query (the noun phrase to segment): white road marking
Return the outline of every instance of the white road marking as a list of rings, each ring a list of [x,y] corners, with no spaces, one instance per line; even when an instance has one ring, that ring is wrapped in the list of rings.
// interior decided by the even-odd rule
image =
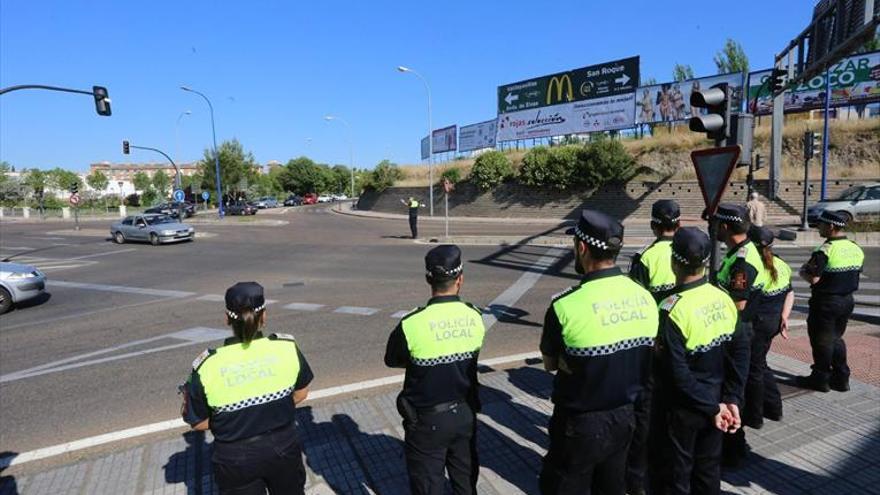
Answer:
[[[401,319],[402,318],[411,312],[413,310],[402,310],[397,312],[396,312],[391,315],[391,318],[397,319]]]
[[[35,248],[25,246],[0,246],[0,251],[4,250],[21,251],[32,250],[37,248]]]
[[[333,311],[334,313],[358,315],[369,316],[379,312],[379,309],[364,307],[347,306],[339,307]]]
[[[221,302],[225,301],[225,296],[218,294],[206,294],[195,299],[201,301],[217,302]]]
[[[321,304],[307,303],[292,303],[287,305],[283,306],[283,308],[292,310],[303,311],[316,311],[319,309],[324,307],[325,305]]]
[[[74,260],[86,259],[91,258],[111,255],[129,252],[138,250],[134,248],[130,248],[128,249],[123,249],[107,252],[81,256],[69,258],[69,259]]]
[[[567,252],[566,250],[557,248],[551,248],[519,277],[520,278],[501,294],[488,304],[487,308],[494,306],[512,307],[538,280],[555,262]],[[497,317],[492,313],[483,315],[484,326],[487,330],[493,326],[497,321]]]
[[[126,293],[146,295],[161,297],[178,298],[189,297],[196,294],[192,292],[133,287],[112,285],[84,283],[71,282],[54,280],[49,279],[46,283],[51,286],[70,288],[121,293]]]

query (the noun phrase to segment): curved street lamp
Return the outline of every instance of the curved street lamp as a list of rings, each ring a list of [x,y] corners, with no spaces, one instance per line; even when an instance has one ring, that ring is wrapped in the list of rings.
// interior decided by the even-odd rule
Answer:
[[[179,138],[179,128],[181,120],[184,116],[193,114],[190,110],[186,110],[180,113],[176,121],[175,128],[175,155],[179,162],[180,159],[180,154],[179,147],[180,149]],[[175,186],[177,190],[181,188],[181,183],[179,173],[178,175]]]
[[[432,130],[431,107],[431,91],[427,79],[413,69],[403,66],[398,66],[397,70],[402,73],[411,73],[417,76],[424,83],[427,93],[428,136],[429,152],[429,201],[430,207],[429,212],[430,216],[434,216],[433,185],[433,153]]]
[[[355,192],[355,179],[354,172],[353,149],[350,124],[340,117],[332,115],[328,115],[323,118],[328,122],[335,120],[344,124],[346,128],[350,154],[350,162],[351,184],[351,198],[354,202]]]
[[[207,96],[200,92],[192,89],[187,86],[181,86],[180,88],[185,91],[194,93],[200,96],[205,100],[209,107],[210,111],[212,129],[213,145],[213,149],[215,160],[215,182],[217,197],[219,219],[224,218],[223,198],[221,186],[219,156],[216,141],[216,136],[213,106]]]

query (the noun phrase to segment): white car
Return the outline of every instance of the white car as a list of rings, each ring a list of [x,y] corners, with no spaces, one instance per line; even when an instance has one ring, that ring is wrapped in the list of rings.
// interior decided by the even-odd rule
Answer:
[[[869,183],[853,186],[840,193],[837,197],[818,202],[808,209],[808,221],[810,225],[814,225],[823,210],[835,212],[844,217],[849,221],[860,220],[880,216],[880,183]]]
[[[328,195],[319,195],[317,201],[319,203],[328,203],[332,201],[332,197]]]
[[[0,262],[0,314],[10,311],[12,305],[39,296],[45,292],[46,276],[38,269],[30,265],[8,262]]]
[[[343,201],[348,199],[348,196],[345,194],[339,193],[341,194],[335,194],[331,196],[332,200],[335,201]]]

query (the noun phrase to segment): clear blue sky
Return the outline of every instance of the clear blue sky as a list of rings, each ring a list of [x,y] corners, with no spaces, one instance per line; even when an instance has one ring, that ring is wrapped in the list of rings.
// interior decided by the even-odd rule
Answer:
[[[412,66],[429,79],[433,94],[433,127],[474,123],[496,116],[496,86],[535,76],[640,54],[642,76],[668,81],[675,62],[691,64],[697,76],[715,74],[713,56],[730,36],[743,44],[753,69],[770,67],[773,56],[809,23],[813,2],[805,0],[745,0],[728,4],[738,9],[705,17],[710,8],[720,9],[724,2],[633,0],[610,2],[481,1],[409,2],[266,1],[238,2],[162,1],[128,2],[2,0],[0,7],[0,85],[46,84],[89,89],[95,84],[107,86],[112,99],[113,117],[97,117],[90,97],[40,91],[23,91],[0,96],[0,157],[17,167],[86,169],[91,162],[158,161],[161,157],[142,151],[128,158],[121,153],[121,140],[161,148],[183,161],[198,159],[211,141],[209,113],[203,100],[178,88],[182,83],[204,92],[214,102],[218,141],[235,137],[262,163],[306,155],[323,162],[348,164],[344,125],[322,120],[328,112],[345,118],[352,128],[356,165],[371,167],[385,157],[402,164],[419,161],[419,139],[427,133],[425,88],[415,76],[396,72],[396,65]],[[180,154],[175,151],[175,121],[185,109],[193,112],[180,121]]]

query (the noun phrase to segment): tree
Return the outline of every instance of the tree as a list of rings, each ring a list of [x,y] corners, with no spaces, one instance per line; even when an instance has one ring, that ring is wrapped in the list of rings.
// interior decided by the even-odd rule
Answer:
[[[732,39],[728,38],[722,50],[715,55],[714,60],[719,74],[738,72],[749,72],[749,61],[741,45]]]
[[[236,191],[241,180],[246,179],[249,183],[255,180],[259,166],[251,153],[244,150],[242,144],[236,139],[222,142],[218,149],[220,168],[220,177],[223,189],[227,191]],[[201,171],[203,175],[203,188],[215,188],[215,163],[213,151],[206,148],[201,165]]]
[[[99,193],[103,193],[109,183],[108,177],[99,170],[95,170],[90,174],[86,177],[86,181],[89,186],[90,187]]]
[[[377,191],[380,192],[394,185],[394,183],[402,179],[403,177],[403,173],[396,164],[386,159],[376,165],[371,174],[370,181],[370,186]]]
[[[683,81],[690,79],[694,79],[694,72],[691,66],[687,64],[680,64],[676,63],[673,69],[673,79],[678,82]]]
[[[170,179],[168,175],[162,170],[157,170],[154,174],[152,178],[152,183],[153,187],[157,190],[157,194],[161,197],[166,197],[168,188],[170,185]]]
[[[132,180],[135,190],[143,192],[144,191],[151,187],[151,182],[150,178],[146,173],[142,171],[137,171],[134,175]]]
[[[283,189],[297,194],[314,193],[324,192],[326,189],[328,176],[321,167],[312,160],[304,156],[288,161],[283,170],[278,175],[278,180]],[[328,170],[330,169],[324,165]]]
[[[6,175],[12,168],[8,162],[4,161],[0,161],[0,186],[6,183],[9,177]]]
[[[64,191],[69,191],[74,184],[81,188],[82,184],[82,180],[76,173],[56,167],[46,173],[47,177],[47,186]]]
[[[331,168],[332,182],[331,188],[333,193],[339,193],[347,191],[351,188],[351,172],[349,168],[343,165],[335,165]],[[348,193],[353,196],[353,192]]]

